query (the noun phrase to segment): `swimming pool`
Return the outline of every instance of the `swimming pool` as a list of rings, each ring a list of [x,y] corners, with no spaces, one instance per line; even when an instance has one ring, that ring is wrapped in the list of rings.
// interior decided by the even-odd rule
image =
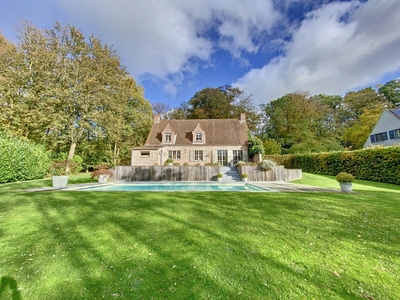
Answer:
[[[231,191],[254,192],[263,192],[272,191],[269,189],[260,187],[249,184],[236,184],[206,183],[113,183],[97,186],[84,187],[77,189],[73,190],[80,191]]]

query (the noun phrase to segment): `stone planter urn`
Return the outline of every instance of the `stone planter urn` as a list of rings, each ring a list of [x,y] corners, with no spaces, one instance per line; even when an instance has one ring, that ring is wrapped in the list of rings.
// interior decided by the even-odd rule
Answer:
[[[342,192],[344,192],[348,193],[352,191],[352,182],[339,182],[340,186]]]
[[[69,179],[69,176],[52,176],[52,184],[54,188],[62,188],[66,187]]]
[[[248,178],[242,178],[242,182],[247,182],[248,180]]]
[[[341,191],[344,192],[348,193],[352,191],[352,183],[354,180],[354,176],[351,174],[343,172],[340,173],[336,175],[336,179],[339,183],[341,188]]]
[[[171,167],[173,166],[173,163],[168,163],[168,166]]]
[[[224,176],[220,173],[219,173],[216,175],[217,179],[218,182],[222,182],[222,177]]]

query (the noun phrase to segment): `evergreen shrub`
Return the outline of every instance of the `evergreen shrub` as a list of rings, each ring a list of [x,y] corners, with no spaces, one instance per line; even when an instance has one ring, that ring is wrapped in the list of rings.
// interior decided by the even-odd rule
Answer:
[[[272,156],[267,156],[267,158],[271,158],[289,169],[295,168],[301,169],[305,172],[335,176],[339,173],[344,172],[352,174],[359,179],[389,183],[400,184],[400,146],[392,146],[390,147],[376,147],[353,151],[339,151],[309,154]]]
[[[354,180],[354,176],[351,174],[343,172],[340,173],[336,175],[336,180],[339,182],[353,182]]]
[[[19,138],[0,133],[0,183],[20,181],[27,180],[40,179],[47,175],[47,171],[50,164],[50,159],[48,154],[45,150],[44,146],[19,139]]]
[[[274,161],[270,159],[266,159],[262,161],[260,165],[262,170],[264,171],[268,171],[273,169],[276,165],[275,161]]]

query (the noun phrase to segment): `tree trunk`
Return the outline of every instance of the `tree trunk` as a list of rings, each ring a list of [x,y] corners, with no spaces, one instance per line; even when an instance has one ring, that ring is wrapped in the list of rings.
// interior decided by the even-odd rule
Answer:
[[[70,170],[70,161],[73,159],[78,139],[82,136],[84,128],[82,126],[79,128],[78,135],[77,133],[76,137],[72,137],[71,142],[69,153],[67,159],[65,171],[67,174]]]

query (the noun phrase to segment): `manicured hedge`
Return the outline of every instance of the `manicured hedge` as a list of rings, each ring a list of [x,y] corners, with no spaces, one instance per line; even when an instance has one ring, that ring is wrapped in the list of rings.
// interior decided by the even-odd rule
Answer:
[[[312,154],[290,155],[285,155],[265,156],[274,160],[279,164],[284,165],[286,169],[297,168],[301,169],[305,172],[336,176],[338,173],[345,172],[352,174],[358,179],[400,184],[400,146],[393,146],[391,147],[377,147],[360,150],[352,151],[329,152]]]
[[[27,141],[20,140],[19,138],[9,136],[4,134],[0,134],[0,183],[37,179],[43,178],[47,173],[48,167],[50,163],[50,159],[43,146],[31,143]]]

